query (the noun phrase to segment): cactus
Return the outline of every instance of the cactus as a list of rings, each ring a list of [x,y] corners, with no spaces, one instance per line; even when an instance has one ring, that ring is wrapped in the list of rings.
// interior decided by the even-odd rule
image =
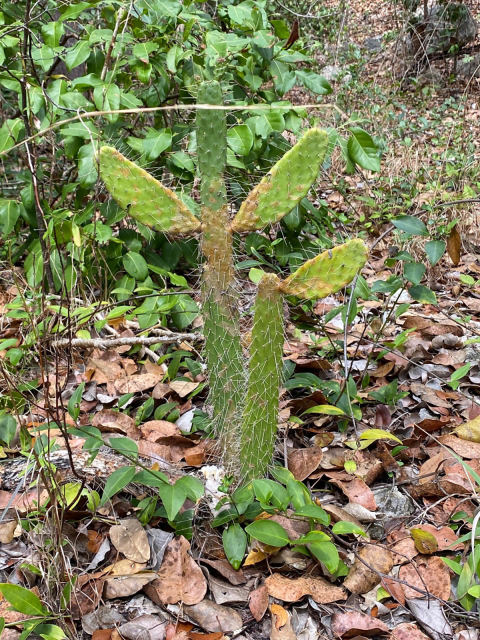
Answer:
[[[328,146],[328,136],[325,131],[313,127],[299,141],[296,145],[285,154],[250,193],[242,204],[238,213],[232,223],[232,230],[239,232],[246,232],[262,229],[268,225],[277,222],[294,208],[305,197],[316,178],[321,164],[325,156]]]
[[[278,420],[278,399],[282,366],[284,328],[283,315],[283,298],[279,289],[280,280],[275,274],[265,273],[259,283],[256,299],[250,353],[248,386],[242,424],[240,458],[242,479],[249,480],[263,476],[272,459]]]
[[[202,228],[201,249],[206,261],[203,271],[202,286],[205,344],[205,352],[210,385],[209,400],[219,435],[224,464],[229,469],[235,465],[238,452],[238,434],[241,416],[241,404],[245,381],[238,318],[238,301],[234,288],[234,275],[232,234],[229,223],[227,198],[223,176],[226,160],[226,124],[224,110],[198,110],[196,121],[197,127],[198,169],[201,178]],[[205,104],[223,104],[220,84],[216,83],[202,83],[198,95],[199,102]]]
[[[162,232],[170,234],[191,234],[200,229],[200,222],[176,195],[173,191],[164,186],[144,170],[126,158],[114,148],[103,146],[100,151],[99,157],[101,170],[101,176],[108,190],[119,205],[123,208],[128,210],[130,215],[141,223]]]
[[[316,299],[337,291],[351,281],[366,259],[366,248],[360,240],[354,240],[308,261],[284,281],[273,274],[264,274],[259,284],[255,305],[247,385],[240,338],[238,300],[235,292],[232,238],[233,232],[249,232],[277,222],[294,208],[307,193],[316,176],[327,151],[328,137],[324,131],[315,128],[308,131],[294,147],[281,159],[249,194],[230,225],[226,192],[223,176],[226,160],[226,121],[223,109],[199,109],[197,116],[198,171],[201,178],[201,223],[172,191],[110,147],[102,147],[99,156],[101,177],[115,200],[139,222],[172,235],[191,235],[201,230],[201,249],[205,260],[202,275],[202,309],[204,317],[205,348],[210,390],[208,403],[212,408],[212,421],[220,440],[224,464],[228,471],[249,479],[263,475],[272,459],[277,425],[283,338],[283,294],[308,299]],[[221,87],[217,82],[205,82],[199,87],[198,100],[201,104],[222,105]]]

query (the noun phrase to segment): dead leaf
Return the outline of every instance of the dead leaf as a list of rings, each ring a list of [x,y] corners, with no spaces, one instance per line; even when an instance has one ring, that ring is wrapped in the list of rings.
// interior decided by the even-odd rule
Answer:
[[[364,481],[359,478],[353,478],[352,480],[348,481],[331,480],[331,482],[337,485],[348,498],[352,502],[358,503],[370,511],[376,511],[377,507],[373,493],[365,483]]]
[[[208,581],[210,590],[213,596],[213,598],[217,604],[244,603],[248,602],[249,590],[246,586],[235,586],[230,584],[230,583],[213,576],[209,576]]]
[[[124,376],[124,370],[116,361],[107,359],[107,351],[100,357],[91,357],[86,364],[85,376],[87,380],[95,381],[99,384],[103,384],[114,381]],[[114,354],[115,360],[119,358],[118,354]]]
[[[241,569],[237,570],[233,569],[233,568],[227,560],[214,560],[203,558],[201,558],[200,562],[209,566],[213,568],[217,571],[224,577],[232,584],[237,585],[244,584],[247,580],[244,574]]]
[[[463,440],[469,441],[471,442],[480,443],[480,416],[477,417],[464,424],[459,426],[455,428],[454,432],[457,436]]]
[[[115,381],[115,387],[118,393],[124,394],[129,393],[135,393],[144,391],[153,387],[163,379],[163,374],[157,373],[145,373],[147,374],[133,375]]]
[[[470,459],[475,459],[480,458],[480,443],[468,442],[450,434],[441,436],[438,439],[442,444],[450,448],[458,455],[463,458]]]
[[[150,615],[142,615],[122,625],[118,630],[124,640],[164,640],[166,635],[167,622],[157,615]]]
[[[219,605],[209,599],[205,599],[200,602],[192,606],[184,606],[184,612],[199,626],[209,632],[218,632],[220,631],[224,633],[237,631],[242,628],[243,624],[242,618],[236,610],[230,607]]]
[[[347,577],[344,582],[344,586],[353,593],[358,594],[364,594],[372,590],[376,585],[380,584],[382,578],[377,572],[384,574],[388,574],[393,566],[393,554],[383,546],[375,544],[368,544],[361,548]],[[362,561],[363,559],[372,569],[368,568]]]
[[[88,530],[87,535],[88,539],[87,548],[91,553],[96,554],[100,548],[105,538],[105,536],[94,530]]]
[[[291,450],[288,455],[288,468],[294,476],[296,480],[302,481],[308,477],[312,473],[316,470],[323,456],[322,448],[314,446],[309,448]]]
[[[174,381],[169,384],[170,389],[174,391],[178,395],[182,398],[186,396],[193,391],[198,387],[200,383],[196,382],[192,382],[179,380],[178,381]]]
[[[447,250],[450,257],[454,265],[458,265],[460,261],[461,255],[461,238],[456,225],[452,228],[447,240]]]
[[[266,585],[262,585],[262,586],[252,591],[249,596],[249,608],[254,618],[258,622],[262,619],[268,607],[269,601],[268,590]]]
[[[295,602],[306,595],[310,595],[314,601],[320,604],[326,604],[346,599],[346,593],[341,587],[337,587],[320,577],[302,577],[294,579],[290,579],[280,574],[276,573],[269,576],[265,582],[269,595],[287,602]]]
[[[415,624],[409,623],[403,623],[396,626],[393,630],[390,636],[389,640],[429,640],[428,636],[425,635]]]
[[[141,434],[140,430],[136,427],[134,419],[126,414],[110,409],[105,409],[98,412],[94,417],[92,421],[92,425],[98,428],[102,432],[110,432],[119,433],[135,440],[139,439]]]
[[[80,620],[84,615],[93,612],[97,607],[102,596],[104,580],[104,570],[98,573],[79,576],[72,593],[70,601],[70,610],[73,620]]]
[[[174,539],[168,544],[161,567],[158,571],[158,579],[145,586],[144,591],[153,602],[164,605],[182,602],[187,605],[197,605],[204,597],[207,590],[207,582],[201,569],[189,554],[190,544],[184,537]],[[210,629],[216,631],[222,629]]]
[[[426,591],[439,598],[445,600],[449,600],[451,587],[449,571],[446,565],[440,557],[434,556],[418,556],[412,563],[401,567],[399,573],[399,578],[408,584],[425,592]],[[421,598],[426,596],[404,584],[404,592],[407,599]]]
[[[322,504],[318,504],[330,515],[332,523],[340,521],[345,521],[350,522],[362,529],[363,528],[361,523],[355,515],[336,505],[332,504]]]
[[[282,607],[280,605],[272,604],[270,608],[272,620],[272,625],[271,629],[270,640],[297,640],[297,636],[293,630],[291,622],[291,617],[287,611]]]
[[[290,540],[295,540],[308,533],[309,529],[310,531],[309,523],[303,520],[295,520],[285,516],[279,515],[275,515],[268,519],[281,525],[285,530]],[[286,515],[290,515],[294,512],[290,512]]]
[[[381,581],[382,586],[396,601],[402,605],[405,605],[405,596],[402,584],[394,580],[387,577],[383,577]]]
[[[94,632],[92,636],[92,640],[110,640],[112,633],[113,629],[101,629],[94,631]]]
[[[188,466],[200,466],[204,462],[206,455],[206,441],[201,441],[200,443],[186,450],[184,456],[185,461]]]
[[[150,558],[150,547],[146,533],[141,524],[137,519],[133,518],[120,520],[118,524],[111,527],[110,532],[110,538],[116,549],[128,559],[140,563],[146,563]]]
[[[8,544],[13,540],[15,531],[18,524],[16,520],[11,520],[11,521],[0,523],[0,543],[4,544]]]
[[[139,573],[129,576],[106,578],[103,595],[106,600],[111,599],[130,596],[141,591],[143,587],[157,578],[157,574],[153,572],[146,573]]]
[[[173,640],[176,634],[183,632],[185,632],[187,637],[189,632],[193,629],[194,625],[190,623],[181,622],[177,620],[175,624],[169,623],[166,629],[166,635],[165,640]]]
[[[389,629],[386,624],[365,614],[358,612],[352,611],[347,613],[335,614],[332,616],[331,627],[334,635],[344,638],[352,638],[357,635],[361,635],[372,636],[387,633]]]
[[[138,451],[139,455],[150,459],[159,462],[173,462],[172,455],[172,447],[153,442],[146,441],[141,439],[138,443]]]

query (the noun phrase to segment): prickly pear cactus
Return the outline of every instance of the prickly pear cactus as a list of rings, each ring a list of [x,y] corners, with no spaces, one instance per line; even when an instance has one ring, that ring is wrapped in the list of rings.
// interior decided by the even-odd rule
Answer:
[[[269,224],[277,222],[291,211],[307,194],[316,177],[327,152],[328,144],[328,136],[325,131],[315,128],[309,130],[273,167],[260,182],[250,193],[242,204],[238,213],[232,223],[232,230],[239,232],[248,232],[262,229]]]
[[[250,352],[248,388],[243,417],[241,454],[241,478],[247,480],[263,477],[272,460],[278,421],[278,406],[284,337],[283,298],[279,288],[280,280],[275,274],[265,273],[260,281],[256,298]]]
[[[282,292],[288,295],[292,295],[304,299],[320,299],[338,291],[351,282],[360,269],[364,266],[367,259],[368,251],[362,240],[354,239],[344,244],[324,252],[305,263],[300,267],[280,285]]]
[[[201,179],[202,225],[203,229],[201,248],[206,260],[203,270],[202,289],[205,343],[205,353],[209,375],[209,400],[221,442],[224,462],[227,470],[238,464],[239,429],[245,381],[238,317],[238,297],[235,293],[232,236],[229,222],[227,197],[223,176],[226,160],[226,125],[225,112],[220,109],[198,110],[196,121],[197,127],[198,169]],[[217,82],[203,83],[198,94],[200,104],[223,105],[221,88]]]
[[[112,196],[121,207],[128,210],[130,215],[138,221],[159,231],[173,235],[194,233],[200,229],[200,222],[176,195],[173,191],[164,186],[144,170],[126,158],[113,147],[103,146],[99,153],[100,174],[107,188]]]

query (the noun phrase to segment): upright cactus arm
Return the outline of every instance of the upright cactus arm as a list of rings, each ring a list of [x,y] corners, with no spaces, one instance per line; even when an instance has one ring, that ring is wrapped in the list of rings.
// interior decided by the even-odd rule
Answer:
[[[212,406],[214,422],[218,431],[225,467],[231,469],[238,465],[239,429],[245,379],[239,328],[238,300],[234,287],[234,274],[232,236],[229,220],[227,198],[223,175],[226,162],[226,123],[224,111],[217,109],[199,109],[196,120],[197,128],[198,170],[201,178],[202,230],[201,249],[205,259],[202,277],[202,288],[205,346],[210,391],[208,403]],[[217,82],[205,82],[199,87],[198,102],[202,104],[219,105],[223,103],[221,88]]]
[[[191,235],[200,229],[200,222],[177,196],[173,191],[164,186],[143,169],[123,156],[120,152],[111,147],[103,146],[99,155],[100,175],[111,195],[122,208],[127,209],[130,215],[136,220],[159,231],[173,235],[182,234]]]
[[[322,253],[305,263],[284,281],[280,285],[280,290],[287,295],[291,295],[304,299],[320,299],[338,291],[349,283],[366,263],[369,251],[361,239],[354,239],[344,244]]]
[[[259,283],[255,305],[250,352],[249,375],[248,387],[243,417],[241,456],[241,479],[247,481],[265,476],[273,457],[278,419],[279,388],[281,380],[284,333],[283,308],[283,298],[279,288],[280,280],[275,274],[265,273]]]
[[[238,213],[232,223],[232,230],[239,232],[247,232],[261,229],[270,224],[277,222],[294,208],[307,194],[316,177],[327,152],[328,144],[328,136],[326,132],[317,128],[313,128],[308,131],[272,168],[255,188],[250,193],[242,204]]]

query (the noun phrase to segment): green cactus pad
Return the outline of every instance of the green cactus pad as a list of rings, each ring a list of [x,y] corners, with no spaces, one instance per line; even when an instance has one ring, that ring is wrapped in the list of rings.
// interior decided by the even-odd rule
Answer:
[[[250,351],[249,376],[248,387],[243,417],[242,434],[242,443],[240,454],[242,480],[249,481],[265,475],[272,461],[277,430],[279,389],[281,376],[284,335],[282,294],[279,289],[280,280],[275,274],[265,273],[260,281],[256,299]]]
[[[338,291],[352,281],[356,274],[366,263],[369,251],[361,239],[354,239],[344,244],[322,253],[304,264],[279,285],[281,290],[285,295],[291,295],[304,299],[320,299]]]
[[[113,147],[103,146],[100,151],[100,175],[111,195],[122,208],[127,209],[129,213],[135,220],[156,230],[173,235],[180,234],[191,234],[200,229],[200,222],[177,196],[173,191],[165,187],[147,172],[126,158]]]
[[[238,213],[232,223],[232,230],[239,232],[247,232],[261,229],[270,224],[276,223],[293,209],[306,195],[315,180],[328,148],[328,136],[326,132],[317,128],[313,128],[306,132],[296,145],[285,154],[250,193],[242,204]]]

